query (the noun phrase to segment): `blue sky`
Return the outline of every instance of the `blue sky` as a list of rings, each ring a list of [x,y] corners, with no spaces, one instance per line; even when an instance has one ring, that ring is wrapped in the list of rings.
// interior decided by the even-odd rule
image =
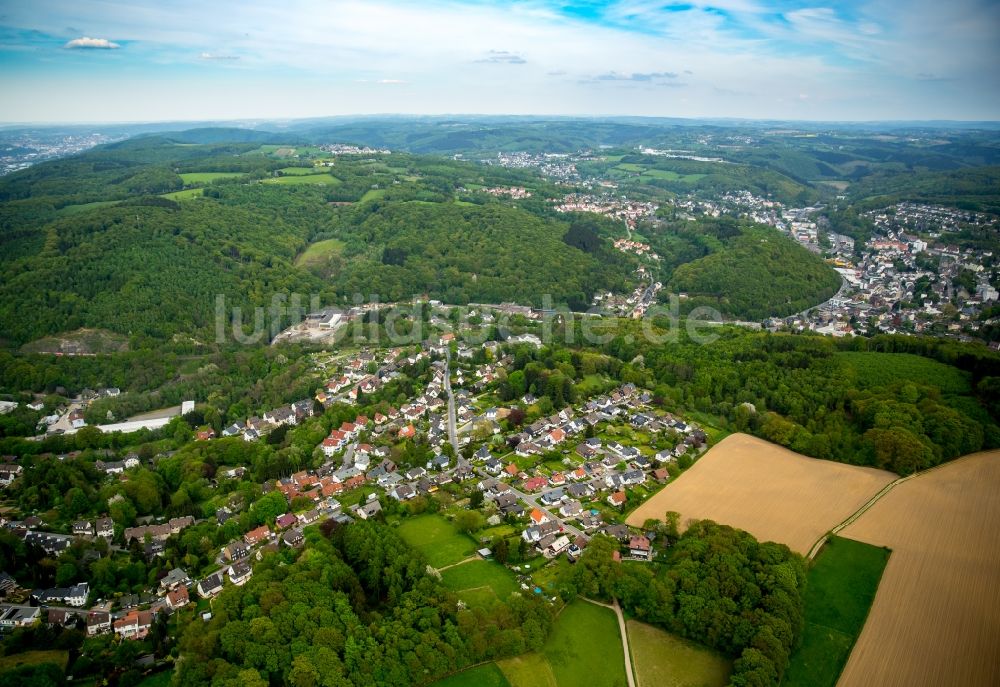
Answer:
[[[1000,4],[994,0],[871,0],[867,2],[726,0],[677,2],[618,0],[573,3],[552,1],[339,0],[240,1],[0,0],[0,122],[57,122],[285,118],[368,113],[454,113],[628,115],[839,120],[920,119],[1000,120]]]

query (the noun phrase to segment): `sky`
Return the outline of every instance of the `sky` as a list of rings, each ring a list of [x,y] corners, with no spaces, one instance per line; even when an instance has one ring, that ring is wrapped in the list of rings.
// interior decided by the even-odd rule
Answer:
[[[0,122],[87,122],[284,119],[351,114],[473,114],[622,115],[813,120],[1000,120],[1000,3],[996,0],[780,0],[659,1],[615,0],[573,3],[545,0],[505,2],[485,0],[240,0],[0,0]]]

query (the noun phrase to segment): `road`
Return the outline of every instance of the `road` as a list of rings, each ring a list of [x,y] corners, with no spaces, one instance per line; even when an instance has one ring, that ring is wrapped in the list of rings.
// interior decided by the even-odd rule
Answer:
[[[616,598],[613,600],[613,604],[607,604],[584,597],[587,602],[613,610],[616,615],[621,635],[625,664],[627,680],[629,687],[635,687],[635,681],[633,673],[627,634],[626,627],[621,609]]]
[[[453,447],[457,462],[460,466],[467,463],[461,455],[457,438],[456,417],[457,415],[455,402],[450,380],[450,350],[447,350],[446,357],[444,375],[444,388],[448,396],[447,407],[447,422],[449,439]]]

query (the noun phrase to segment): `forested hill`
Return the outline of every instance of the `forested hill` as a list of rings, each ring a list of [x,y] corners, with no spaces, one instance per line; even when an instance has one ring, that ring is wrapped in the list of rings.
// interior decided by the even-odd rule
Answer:
[[[816,255],[768,227],[743,228],[742,233],[728,240],[722,249],[705,257],[679,266],[668,284],[668,291],[687,294],[689,307],[705,305],[717,308],[725,315],[757,320],[773,316],[787,316],[815,305],[833,296],[839,289],[841,282],[839,275]]]
[[[184,333],[210,339],[217,294],[225,295],[227,306],[268,306],[275,294],[319,295],[323,303],[351,303],[355,294],[384,301],[424,294],[450,302],[511,300],[541,306],[544,294],[551,294],[555,305],[586,306],[596,290],[628,291],[634,286],[635,259],[615,251],[604,237],[585,251],[562,240],[570,225],[545,199],[565,193],[532,173],[408,155],[336,156],[315,147],[257,143],[253,135],[242,136],[239,142],[187,143],[191,140],[213,140],[225,132],[209,131],[184,136],[164,135],[134,139],[31,168],[0,180],[0,328],[7,345],[19,345],[43,336],[88,327],[160,339]],[[490,186],[523,186],[533,194],[525,200],[498,199],[478,190]]]

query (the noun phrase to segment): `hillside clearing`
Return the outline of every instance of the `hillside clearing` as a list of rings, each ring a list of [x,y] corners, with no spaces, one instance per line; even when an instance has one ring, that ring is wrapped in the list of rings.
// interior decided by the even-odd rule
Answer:
[[[476,543],[469,537],[461,533],[446,519],[437,515],[425,515],[404,520],[399,527],[399,534],[409,545],[421,551],[432,566],[438,568],[458,562],[475,553]]]
[[[886,549],[839,537],[832,537],[817,557],[809,571],[804,601],[805,622],[800,646],[793,652],[782,685],[786,687],[833,687],[864,624],[890,554]]]
[[[746,434],[734,434],[727,437],[701,457],[692,467],[631,514],[626,523],[639,527],[648,518],[662,519],[668,510],[681,513],[682,525],[689,519],[709,519],[745,530],[760,540],[783,543],[804,556],[818,538],[852,514],[896,476],[885,471],[810,458]]]
[[[893,551],[879,586],[871,612],[838,684],[843,687],[877,684],[907,686],[954,684],[970,687],[1000,684],[1000,550],[996,545],[1000,519],[1000,450],[969,455],[899,484],[856,521],[842,531],[840,535],[879,546],[887,546]]]
[[[722,687],[727,684],[732,668],[732,662],[710,650],[659,629],[651,625],[634,620],[628,620],[626,624],[638,687]]]

